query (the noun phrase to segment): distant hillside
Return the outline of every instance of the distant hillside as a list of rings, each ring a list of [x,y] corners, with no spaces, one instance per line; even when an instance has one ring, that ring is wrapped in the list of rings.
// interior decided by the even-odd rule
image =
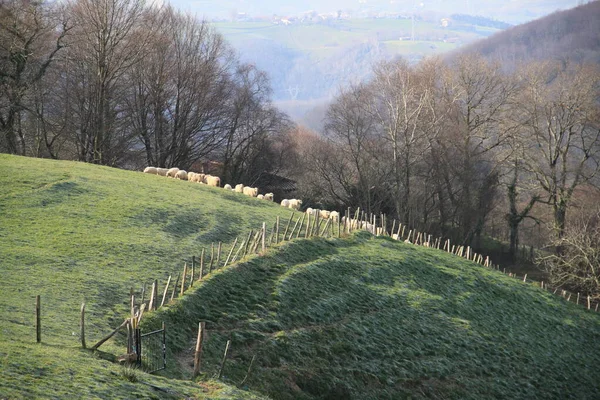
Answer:
[[[569,59],[578,62],[587,62],[600,63],[600,1],[595,1],[569,10],[557,12],[543,18],[499,32],[488,38],[477,42],[461,49],[460,52],[476,52],[500,61],[507,66],[512,66],[520,62],[532,60],[554,59],[563,60]]]

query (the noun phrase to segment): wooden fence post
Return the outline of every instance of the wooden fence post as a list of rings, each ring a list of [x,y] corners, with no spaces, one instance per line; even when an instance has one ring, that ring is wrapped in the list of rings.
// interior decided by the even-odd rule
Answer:
[[[218,379],[221,379],[224,369],[228,353],[230,346],[230,340],[228,340],[226,346],[226,347],[222,361],[220,367],[218,375]]]
[[[303,212],[301,220],[299,217],[300,224],[298,228],[298,230],[296,234],[296,238],[299,238],[303,226],[304,220],[307,214]],[[294,229],[290,235],[290,240],[293,235],[293,233],[295,229],[295,226]],[[298,221],[297,222],[298,224]]]
[[[212,272],[213,263],[214,259],[214,243],[211,243],[211,256],[209,268],[208,274]]]
[[[276,244],[279,243],[279,232],[280,218],[278,215],[276,218],[275,241]]]
[[[523,281],[524,282],[526,282],[527,276],[527,272],[524,276]]]
[[[80,326],[80,333],[82,348],[86,349],[85,332],[85,303],[82,303],[81,307]],[[589,301],[589,295],[588,297],[588,303]]]
[[[180,278],[180,275],[178,274],[174,284],[173,290],[170,299],[170,301],[173,301],[177,288],[178,283]]]
[[[590,310],[591,308],[591,299],[589,294],[587,297],[587,309]]]
[[[183,296],[185,290],[185,286],[187,271],[187,263],[184,263],[184,267],[183,272],[182,279],[181,283],[180,296]]]
[[[151,292],[151,296],[149,302],[148,311],[151,311],[155,309],[156,305],[156,295],[157,285],[157,281],[156,279],[153,283]]]
[[[195,350],[194,363],[193,378],[196,378],[199,374],[201,362],[201,357],[203,345],[203,341],[205,328],[205,322],[203,321],[199,323],[196,347]]]
[[[169,275],[168,280],[163,293],[162,300],[160,306],[161,307],[164,305],[168,291],[169,286],[171,281],[171,275]]]
[[[195,257],[193,254],[192,258],[191,271],[190,285],[189,286],[190,288],[194,286],[193,285],[195,277]]]
[[[36,325],[35,323],[36,329],[36,342],[39,343],[41,342],[41,300],[40,295],[36,295],[36,307],[35,305],[36,312]]]
[[[251,249],[250,245],[250,241],[252,237],[253,230],[251,229],[248,236],[244,249],[244,252],[243,256],[246,256],[249,248]]]
[[[218,245],[217,256],[215,265],[215,269],[218,269],[219,267],[220,258],[221,254],[222,246],[222,242],[219,242]]]
[[[266,228],[266,222],[263,222],[262,225],[262,229],[261,248],[261,252],[264,253],[265,251],[266,246],[265,246]]]
[[[292,220],[295,213],[293,212],[292,212],[289,219],[283,234],[283,236],[282,240],[285,241],[287,236],[288,231]]]
[[[306,229],[305,238],[308,238],[309,232],[310,222],[311,218],[310,217],[310,213],[306,214],[307,216],[307,225]]]
[[[237,236],[232,246],[225,262],[224,267],[226,267],[234,250],[238,240]]]
[[[203,278],[204,270],[204,266],[205,250],[206,249],[202,248],[200,259],[200,265],[199,278],[197,279],[201,280]]]
[[[577,306],[579,303],[580,295],[579,291],[577,294],[577,298],[576,302]]]

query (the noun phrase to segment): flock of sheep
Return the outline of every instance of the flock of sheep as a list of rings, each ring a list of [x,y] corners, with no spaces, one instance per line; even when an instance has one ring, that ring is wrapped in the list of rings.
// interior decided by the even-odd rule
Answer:
[[[191,172],[187,172],[178,168],[168,168],[146,167],[143,172],[145,173],[168,177],[181,180],[186,180],[199,183],[206,184],[210,186],[220,187],[221,181],[219,177],[206,174]],[[246,186],[242,184],[237,184],[234,188],[229,184],[225,184],[224,189],[229,190],[249,196],[268,201],[274,201],[273,193],[259,194],[258,188]],[[319,216],[324,219],[331,219],[335,221],[339,220],[339,213],[336,211],[318,210],[309,207],[305,212],[314,217]],[[299,210],[302,205],[302,200],[296,199],[283,199],[280,203],[282,207],[286,207],[295,210]]]

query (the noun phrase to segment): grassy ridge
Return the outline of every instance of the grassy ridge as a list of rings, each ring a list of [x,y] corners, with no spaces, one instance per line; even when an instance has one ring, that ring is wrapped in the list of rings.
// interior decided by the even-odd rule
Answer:
[[[89,367],[88,353],[72,352],[78,345],[79,308],[82,302],[87,302],[87,341],[92,344],[120,324],[127,314],[129,290],[133,287],[139,295],[142,284],[157,279],[163,286],[168,275],[180,272],[184,263],[215,241],[232,242],[235,236],[287,212],[282,208],[270,203],[205,186],[156,176],[75,162],[55,161],[0,155],[0,269],[3,277],[0,281],[0,318],[3,322],[0,334],[0,396],[31,397],[42,396],[60,387],[70,388],[78,375],[86,382],[80,382],[81,396],[89,398],[88,387],[103,386],[93,379],[94,374],[110,374],[101,366]],[[43,346],[35,346],[34,303],[38,293],[42,300]],[[124,353],[122,343],[115,347],[110,341],[101,349],[116,354]],[[95,395],[106,398],[116,397],[112,395]]]
[[[242,381],[253,354],[256,358],[248,386],[278,399],[353,398],[357,399],[416,398],[597,398],[600,394],[600,374],[595,367],[599,361],[600,317],[538,288],[445,253],[359,233],[349,239],[314,239],[285,244],[265,257],[253,259],[223,271],[205,281],[182,299],[182,303],[151,316],[146,322],[148,330],[165,319],[175,330],[176,344],[173,348],[182,362],[172,374],[189,374],[193,343],[198,321],[206,320],[209,337],[205,345],[204,377],[209,378],[215,374],[227,339],[232,339],[232,355],[224,374],[232,384]]]

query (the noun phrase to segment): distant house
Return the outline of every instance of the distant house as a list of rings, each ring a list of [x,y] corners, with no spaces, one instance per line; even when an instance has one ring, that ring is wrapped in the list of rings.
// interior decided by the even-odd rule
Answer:
[[[450,26],[451,22],[452,21],[448,18],[443,18],[440,20],[440,24],[442,27],[446,27]]]

